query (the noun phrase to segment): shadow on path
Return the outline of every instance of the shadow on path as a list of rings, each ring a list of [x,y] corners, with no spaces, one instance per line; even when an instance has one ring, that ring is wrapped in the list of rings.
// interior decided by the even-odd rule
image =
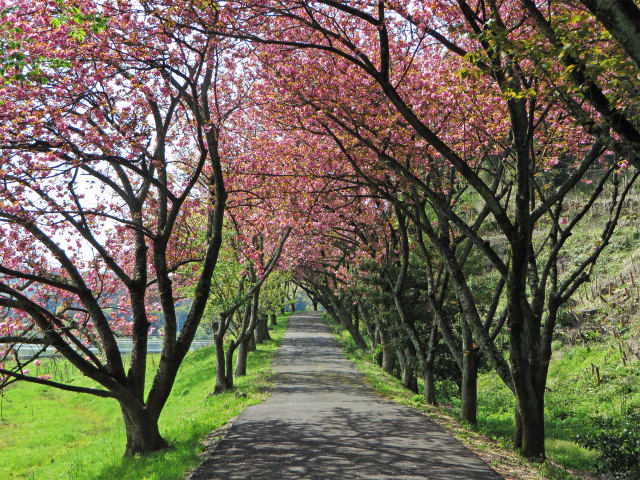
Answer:
[[[343,355],[328,329],[317,314],[304,313],[292,316],[282,344],[274,361],[275,387],[270,398],[264,403],[247,408],[237,419],[214,453],[192,476],[191,480],[232,479],[373,479],[488,480],[502,478],[471,452],[423,415],[408,407],[384,401],[364,383],[364,377]]]

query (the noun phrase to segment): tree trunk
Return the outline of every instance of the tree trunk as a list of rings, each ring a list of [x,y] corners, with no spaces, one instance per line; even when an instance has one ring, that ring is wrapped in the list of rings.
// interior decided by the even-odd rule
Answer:
[[[256,332],[254,331],[250,336],[249,334],[249,339],[248,348],[249,352],[255,351],[257,350],[256,337],[255,339]]]
[[[377,340],[375,323],[371,321],[371,317],[369,311],[362,302],[359,302],[356,311],[361,319],[365,327],[367,335],[370,341],[370,347],[371,351],[375,351],[377,348]]]
[[[463,366],[461,390],[461,418],[472,425],[477,425],[477,362],[475,352],[471,352],[463,358]]]
[[[160,450],[167,447],[167,444],[159,433],[158,422],[159,414],[152,414],[143,407],[132,407],[121,402],[120,405],[125,425],[126,433],[126,445],[125,456],[130,457],[139,454],[145,454]]]
[[[272,326],[276,326],[277,324],[277,316],[275,313],[271,313],[270,316],[270,325]]]
[[[389,374],[393,374],[395,361],[393,350],[389,345],[383,345],[382,350],[382,364],[381,366],[384,371]]]
[[[256,335],[256,343],[261,344],[268,340],[271,340],[268,330],[268,319],[267,315],[261,314],[257,320],[255,329]]]
[[[403,384],[406,388],[415,393],[419,393],[417,378],[415,374],[411,368],[405,368],[403,371]]]
[[[383,355],[381,350],[376,350],[373,354],[373,361],[380,367],[382,367],[383,359]]]
[[[262,319],[258,319],[256,324],[255,333],[255,343],[257,344],[261,344],[265,342],[266,338],[264,332],[265,328],[263,328],[262,321]]]
[[[427,352],[423,358],[422,373],[424,385],[423,394],[426,403],[433,405],[437,405],[434,371],[435,358],[437,342],[437,332],[438,330],[436,321],[433,317],[431,320],[431,326]]]
[[[259,343],[263,343],[267,340],[271,340],[271,335],[269,335],[269,320],[267,315],[261,314],[258,318],[256,325],[256,330],[261,338],[262,338],[262,342],[256,342]]]
[[[423,395],[426,403],[433,405],[437,405],[436,393],[435,384],[435,380],[432,365],[426,367],[423,372],[424,390]]]
[[[236,377],[243,376],[247,374],[247,361],[249,350],[250,335],[243,341],[239,343],[236,360],[236,365],[234,374]]]
[[[477,425],[477,378],[478,362],[477,360],[478,354],[474,346],[472,334],[467,322],[462,320],[463,360],[461,394],[461,415],[462,419],[472,425]]]
[[[532,347],[524,349],[515,344],[512,336],[510,349],[515,358],[510,359],[512,363],[513,379],[516,401],[514,447],[519,450],[523,457],[538,461],[545,460],[544,394],[545,390],[548,360],[536,361],[535,355],[531,355]],[[525,353],[529,355],[516,356],[516,353]],[[514,323],[512,323],[511,335],[513,335]],[[530,317],[529,322],[534,321]]]
[[[379,336],[382,348],[382,368],[385,372],[389,374],[393,374],[395,359],[393,350],[390,344],[389,333],[385,325],[382,327],[378,328]]]
[[[358,348],[363,349],[367,347],[366,343],[359,330],[352,324],[348,329]]]
[[[225,355],[225,367],[226,371],[225,378],[225,382],[226,390],[231,390],[233,387],[233,356],[236,346],[233,342],[229,347]]]
[[[396,378],[403,379],[403,373],[405,369],[405,365],[406,361],[403,349],[398,347],[396,353],[397,355],[399,368],[399,372],[395,372],[393,373],[397,373]]]
[[[521,455],[526,458],[544,460],[545,456],[544,439],[545,435],[544,430],[544,417],[543,404],[539,403],[541,399],[526,399],[517,401],[515,420],[515,424],[514,447],[519,450]]]
[[[272,338],[270,335],[268,325],[268,317],[266,314],[263,319],[264,330],[265,334],[266,340],[272,340]]]
[[[344,321],[347,326],[347,328],[355,342],[358,348],[363,349],[367,347],[366,343],[360,331],[359,324],[359,317],[357,309],[352,310],[354,311],[343,311]]]
[[[318,302],[316,301],[312,301],[314,311],[318,311]]]
[[[227,384],[225,372],[225,359],[224,344],[223,337],[217,334],[214,339],[216,354],[216,382],[213,393],[216,394],[223,392],[227,390]]]
[[[528,263],[527,247],[530,234],[523,226],[512,244],[512,252],[507,281],[507,300],[510,347],[509,358],[516,402],[516,427],[514,437],[514,446],[523,457],[534,460],[545,460],[544,438],[544,394],[548,364],[548,359],[544,360],[540,347],[540,332],[541,318],[533,312],[527,302],[527,289],[526,278]],[[522,225],[526,226],[526,207],[519,204],[520,200],[516,204],[517,217]]]
[[[295,303],[290,303],[291,311],[292,313],[296,311],[295,308]]]
[[[418,393],[418,387],[417,378],[414,371],[411,360],[413,356],[409,348],[405,348],[403,352],[402,349],[398,349],[398,356],[400,363],[403,386],[408,389],[414,392],[414,393]]]

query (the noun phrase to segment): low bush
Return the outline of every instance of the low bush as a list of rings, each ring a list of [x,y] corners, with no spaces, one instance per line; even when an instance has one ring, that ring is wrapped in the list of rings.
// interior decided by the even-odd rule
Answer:
[[[599,455],[596,462],[596,467],[599,473],[613,473],[617,479],[640,479],[640,412],[634,412],[623,417],[593,418],[593,428],[582,435],[576,437],[576,442],[588,449],[596,451]]]

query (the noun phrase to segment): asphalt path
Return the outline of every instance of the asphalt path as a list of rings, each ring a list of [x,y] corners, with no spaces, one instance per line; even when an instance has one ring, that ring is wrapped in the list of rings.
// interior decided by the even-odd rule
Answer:
[[[227,434],[212,454],[192,475],[191,480],[278,479],[403,479],[456,480],[489,480],[502,478],[474,454],[429,419],[411,408],[386,401],[365,384],[363,375],[346,359],[329,330],[318,314],[306,312],[290,316],[288,329],[272,365],[276,374],[272,395],[264,403],[246,408],[234,421]]]

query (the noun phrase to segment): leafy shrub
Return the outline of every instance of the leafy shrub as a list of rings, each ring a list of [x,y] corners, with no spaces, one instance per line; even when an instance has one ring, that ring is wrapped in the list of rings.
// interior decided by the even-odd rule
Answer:
[[[557,324],[563,327],[568,327],[572,326],[576,324],[576,316],[569,309],[565,308],[561,308],[557,314]]]
[[[601,418],[593,418],[594,426],[587,434],[576,436],[576,442],[584,447],[598,452],[597,467],[599,473],[614,473],[618,479],[640,479],[640,412],[634,412],[623,417]]]

